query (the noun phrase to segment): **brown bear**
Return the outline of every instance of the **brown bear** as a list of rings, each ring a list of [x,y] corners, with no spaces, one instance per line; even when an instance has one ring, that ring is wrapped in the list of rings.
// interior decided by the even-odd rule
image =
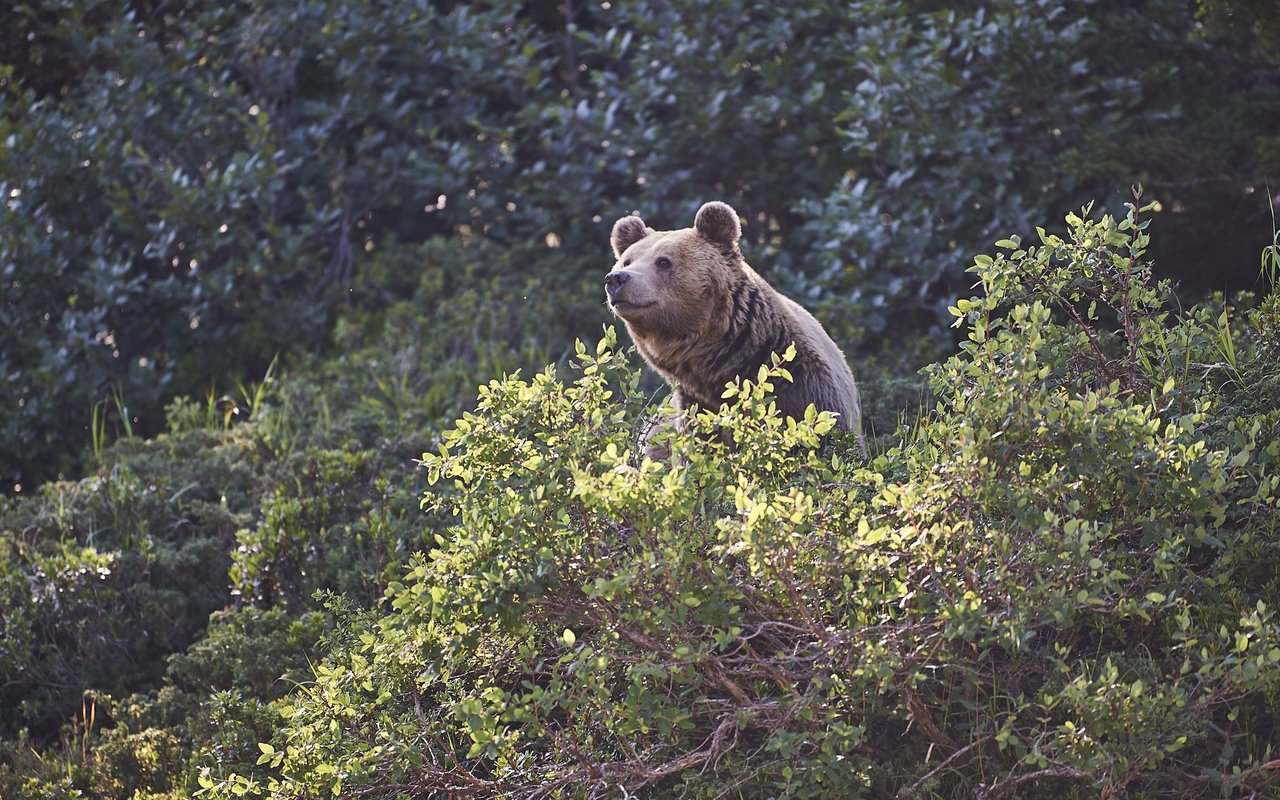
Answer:
[[[771,354],[784,352],[794,342],[797,355],[787,367],[794,382],[775,381],[775,397],[781,412],[801,420],[808,406],[838,414],[838,424],[860,434],[860,401],[854,378],[843,354],[816,319],[801,306],[776,291],[745,262],[738,246],[742,228],[735,210],[723,202],[708,202],[698,210],[692,228],[670,231],[653,231],[637,215],[620,218],[612,228],[611,243],[617,262],[605,279],[607,305],[624,323],[640,354],[672,387],[676,408],[719,408],[725,385],[740,377],[755,379],[760,366],[771,363]]]

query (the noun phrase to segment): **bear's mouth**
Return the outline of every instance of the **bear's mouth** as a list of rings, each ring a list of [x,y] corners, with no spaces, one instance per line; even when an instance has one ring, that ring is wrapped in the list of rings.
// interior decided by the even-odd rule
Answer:
[[[638,303],[626,300],[615,298],[610,298],[609,302],[611,307],[616,311],[637,310],[647,308],[656,304],[656,301],[651,301],[644,303]]]

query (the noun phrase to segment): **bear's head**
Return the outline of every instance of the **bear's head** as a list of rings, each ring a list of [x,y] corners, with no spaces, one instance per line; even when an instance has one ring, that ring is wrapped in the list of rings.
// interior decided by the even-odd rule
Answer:
[[[654,231],[637,216],[622,217],[613,226],[611,242],[617,261],[605,280],[606,300],[613,313],[624,321],[633,334],[667,337],[687,336],[702,330],[716,318],[718,308],[743,266],[738,244],[741,233],[739,218],[731,207],[721,202],[708,202],[696,214],[693,227],[671,231]]]

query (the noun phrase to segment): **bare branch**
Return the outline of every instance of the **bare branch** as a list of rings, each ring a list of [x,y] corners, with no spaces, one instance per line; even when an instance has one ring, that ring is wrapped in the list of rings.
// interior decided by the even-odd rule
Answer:
[[[1080,780],[1093,780],[1098,776],[1069,766],[1056,766],[1015,776],[986,787],[980,787],[976,793],[977,800],[995,800],[1006,795],[1021,784],[1048,778],[1066,778]]]

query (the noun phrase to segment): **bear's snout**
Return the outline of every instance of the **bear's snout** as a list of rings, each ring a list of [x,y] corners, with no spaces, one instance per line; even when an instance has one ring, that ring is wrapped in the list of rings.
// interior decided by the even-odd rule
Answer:
[[[606,291],[611,295],[617,293],[621,288],[625,284],[629,281],[631,276],[628,273],[620,271],[614,271],[607,274],[605,280]]]

